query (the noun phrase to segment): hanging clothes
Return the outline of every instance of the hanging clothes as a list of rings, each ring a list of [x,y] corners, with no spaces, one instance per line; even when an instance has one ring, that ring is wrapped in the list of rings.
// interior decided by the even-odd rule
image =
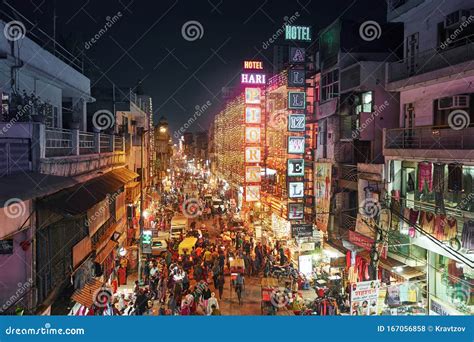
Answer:
[[[446,239],[445,233],[444,231],[446,223],[446,216],[444,215],[437,215],[435,219],[434,236],[435,234],[436,239],[440,240],[441,241],[445,241]]]
[[[401,206],[400,202],[393,197],[392,196],[391,207],[391,212],[393,213],[391,216],[391,227],[394,231],[395,230],[399,229],[400,217],[399,217],[401,214]]]
[[[445,229],[444,228],[445,234],[445,239],[448,240],[448,241],[457,237],[457,222],[456,218],[452,217],[448,217],[446,220]]]
[[[462,233],[461,244],[462,242],[462,247],[467,249],[470,250],[474,249],[474,222],[473,220],[469,220],[464,222]]]
[[[421,227],[425,232],[429,234],[433,234],[434,232],[435,214],[431,212],[421,212],[420,219],[420,223]]]
[[[414,191],[415,189],[415,183],[411,172],[408,176],[407,187],[406,191],[409,192],[409,193]]]
[[[391,211],[388,209],[383,209],[380,211],[379,220],[379,225],[382,230],[387,231],[390,229],[391,219]]]
[[[462,192],[463,174],[462,168],[463,168],[462,164],[454,163],[452,163],[448,165],[448,191],[458,192]]]
[[[422,193],[425,186],[426,185],[427,187],[429,192],[432,192],[432,163],[426,162],[420,162],[418,165],[418,191]]]
[[[400,291],[399,286],[395,285],[396,286],[389,286],[387,289],[386,297],[385,301],[388,306],[398,306],[401,304],[400,299]]]
[[[442,214],[446,214],[445,209],[444,202],[445,180],[444,182],[445,170],[445,164],[441,163],[435,163],[433,173],[433,189],[435,197],[436,212]]]
[[[417,224],[419,213],[420,212],[413,209],[409,209],[409,222],[412,226]]]

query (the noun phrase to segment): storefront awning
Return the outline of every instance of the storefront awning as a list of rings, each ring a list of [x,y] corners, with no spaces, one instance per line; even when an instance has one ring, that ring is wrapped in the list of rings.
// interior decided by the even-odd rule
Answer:
[[[115,193],[127,183],[138,177],[138,174],[125,168],[119,168],[100,176],[62,191],[45,199],[42,204],[51,210],[66,215],[75,216],[79,214],[84,213],[93,206],[106,198],[107,195]]]
[[[110,255],[113,250],[117,245],[117,242],[110,240],[104,248],[99,252],[98,253],[95,259],[95,262],[102,264],[106,258]]]
[[[86,283],[83,288],[74,292],[71,299],[84,306],[90,308],[93,304],[95,295],[99,289],[103,286],[104,282],[98,279],[94,278]]]
[[[406,265],[388,256],[386,259],[381,258],[379,261],[379,266],[393,273],[395,273],[399,276],[408,280],[414,278],[425,275],[425,273],[415,268]],[[370,260],[370,251],[362,251],[357,254],[367,260]],[[401,267],[401,272],[395,272],[395,268],[399,268],[397,267]]]

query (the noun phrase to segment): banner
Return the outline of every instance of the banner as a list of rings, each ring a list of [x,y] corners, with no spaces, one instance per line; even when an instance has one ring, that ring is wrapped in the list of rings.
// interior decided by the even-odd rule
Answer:
[[[316,216],[316,225],[319,230],[326,232],[328,227],[329,218],[331,187],[331,179],[332,165],[329,163],[316,163],[315,168],[314,184],[315,188],[314,191],[315,198]]]
[[[374,280],[372,281],[367,281],[355,283],[351,285],[351,315],[356,316],[370,316],[377,315],[378,301],[378,294],[380,286],[380,280]]]

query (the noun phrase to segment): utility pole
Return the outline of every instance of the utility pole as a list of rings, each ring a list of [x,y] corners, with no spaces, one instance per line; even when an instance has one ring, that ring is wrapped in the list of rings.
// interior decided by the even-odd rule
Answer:
[[[140,178],[140,212],[139,229],[140,229],[138,250],[139,254],[138,273],[138,280],[141,285],[142,283],[142,271],[143,263],[142,258],[143,254],[142,247],[143,249],[142,243],[144,227],[144,205],[143,182],[143,175],[144,177],[143,166],[144,158],[143,154],[144,150],[143,143],[144,136],[147,131],[141,128],[140,133],[140,157],[141,161]]]

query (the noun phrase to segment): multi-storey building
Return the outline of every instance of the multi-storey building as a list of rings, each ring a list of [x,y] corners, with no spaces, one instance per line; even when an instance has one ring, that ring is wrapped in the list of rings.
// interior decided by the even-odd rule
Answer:
[[[118,247],[126,246],[126,185],[139,175],[126,168],[125,140],[123,136],[107,134],[87,125],[86,104],[92,101],[89,79],[75,68],[44,49],[28,37],[20,37],[17,41],[3,34],[0,38],[0,65],[0,91],[2,95],[2,116],[0,122],[0,181],[1,185],[0,232],[1,249],[0,258],[0,309],[2,313],[22,312],[45,313],[55,312],[55,303],[64,289],[80,291],[87,282],[95,285],[95,289],[110,280]],[[93,301],[89,295],[75,297],[79,300]],[[0,20],[0,30],[4,31],[5,23]],[[72,277],[74,285],[69,282]]]
[[[474,205],[472,191],[472,180],[474,169],[473,153],[474,145],[472,124],[474,117],[474,93],[472,86],[474,79],[474,43],[472,38],[474,31],[474,14],[472,1],[455,0],[441,3],[419,0],[389,1],[387,17],[390,22],[404,23],[404,52],[402,60],[388,64],[386,90],[400,94],[397,128],[387,128],[384,132],[384,150],[387,188],[391,201],[392,213],[397,219],[392,219],[392,226],[403,245],[394,252],[405,257],[408,265],[421,261],[426,264],[426,288],[430,314],[472,314],[474,301],[473,285],[474,281],[474,261],[472,231]]]

